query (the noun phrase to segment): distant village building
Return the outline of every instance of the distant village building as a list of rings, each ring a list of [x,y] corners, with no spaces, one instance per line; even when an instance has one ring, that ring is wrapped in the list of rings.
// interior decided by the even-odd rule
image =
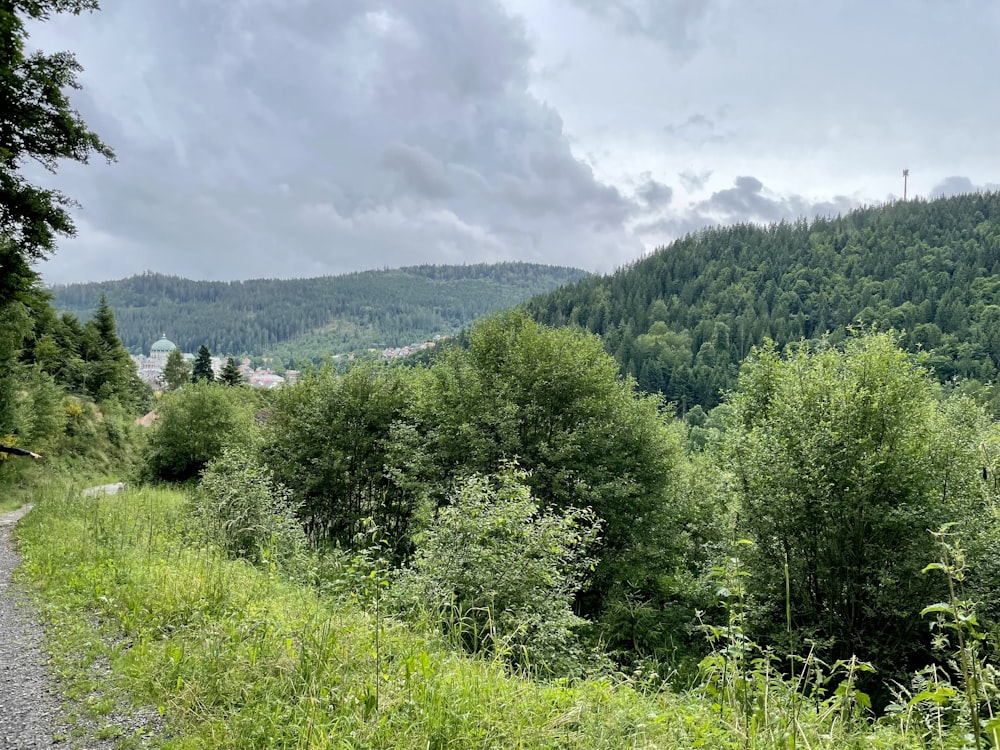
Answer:
[[[132,360],[136,363],[138,376],[155,389],[160,389],[164,386],[163,369],[170,353],[178,347],[164,335],[151,345],[148,357],[140,355],[132,355]]]
[[[436,335],[432,340],[397,348],[387,348],[381,351],[381,356],[386,359],[394,359],[400,357],[405,357],[422,350],[428,349],[433,347],[438,343],[449,338],[448,336]],[[373,353],[377,353],[377,350],[372,349],[368,350]]]
[[[177,348],[176,344],[169,340],[164,333],[160,339],[152,344],[150,349],[149,360],[154,363],[159,363],[161,366],[165,364],[170,353]]]
[[[156,390],[162,389],[165,384],[163,372],[167,360],[171,352],[178,348],[176,344],[168,339],[165,332],[161,338],[152,344],[148,356],[138,355],[131,355],[131,359],[136,363],[138,376]],[[211,357],[211,363],[215,377],[219,376],[224,365],[223,357]],[[194,361],[195,355],[191,353],[182,353],[184,360],[190,364]]]
[[[251,386],[257,388],[270,389],[282,386],[286,382],[284,377],[275,373],[268,368],[258,368],[249,376],[249,382]]]

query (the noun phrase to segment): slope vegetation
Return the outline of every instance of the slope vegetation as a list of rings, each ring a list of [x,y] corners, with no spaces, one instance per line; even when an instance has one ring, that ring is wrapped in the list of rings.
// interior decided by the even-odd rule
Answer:
[[[103,292],[114,308],[123,344],[134,353],[143,352],[165,332],[184,351],[195,351],[202,344],[221,354],[280,352],[282,359],[321,358],[330,354],[374,347],[397,347],[454,332],[486,313],[523,302],[532,296],[587,276],[578,269],[519,263],[450,266],[422,266],[307,279],[212,282],[148,273],[117,281],[58,286],[53,289],[55,307],[86,318]]]
[[[779,344],[829,333],[836,341],[853,325],[904,330],[903,346],[929,352],[928,364],[943,382],[956,379],[993,380],[1000,365],[1000,193],[980,193],[933,201],[901,202],[854,211],[844,216],[768,226],[742,225],[708,230],[685,237],[611,276],[587,278],[532,300],[528,307],[537,320],[552,325],[578,325],[603,336],[606,348],[645,390],[661,392],[683,409],[696,404],[715,406],[722,390],[734,387],[738,363],[767,337]]]

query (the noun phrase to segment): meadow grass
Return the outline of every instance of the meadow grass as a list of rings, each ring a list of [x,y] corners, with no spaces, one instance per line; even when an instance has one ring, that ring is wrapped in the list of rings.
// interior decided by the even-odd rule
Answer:
[[[932,736],[917,722],[874,722],[832,701],[809,703],[781,678],[746,669],[744,691],[756,680],[752,704],[742,708],[720,697],[718,679],[686,694],[636,689],[625,681],[608,679],[548,684],[510,673],[501,662],[473,658],[455,651],[429,627],[373,615],[355,600],[323,598],[310,587],[287,580],[275,566],[254,567],[196,543],[185,531],[184,494],[173,490],[147,488],[89,500],[65,489],[39,490],[35,510],[22,521],[17,533],[24,560],[20,575],[38,592],[55,662],[71,695],[90,696],[94,715],[116,700],[155,711],[166,725],[143,740],[170,750],[202,748],[728,748],[893,748],[944,747],[946,732]],[[137,741],[134,735],[120,738],[122,748]],[[95,663],[110,667],[95,674]]]

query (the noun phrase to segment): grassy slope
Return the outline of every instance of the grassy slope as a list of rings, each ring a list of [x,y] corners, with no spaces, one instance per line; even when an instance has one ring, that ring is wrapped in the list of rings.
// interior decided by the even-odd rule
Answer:
[[[58,668],[66,675],[71,689],[85,693],[95,687],[87,664],[109,660],[112,670],[99,679],[105,695],[126,695],[138,705],[152,707],[165,717],[168,729],[155,740],[168,748],[424,748],[823,747],[924,747],[918,736],[899,729],[904,720],[878,726],[851,716],[841,703],[805,704],[775,690],[756,713],[738,716],[699,691],[687,694],[643,693],[626,684],[595,680],[574,685],[542,684],[507,674],[501,665],[459,655],[429,631],[384,618],[381,625],[357,603],[321,599],[310,588],[288,582],[275,570],[261,570],[193,545],[183,534],[183,495],[174,491],[145,489],[93,502],[62,490],[39,491],[36,509],[20,525],[18,535],[25,560],[22,573],[39,592]],[[375,655],[378,632],[380,659],[377,673]]]

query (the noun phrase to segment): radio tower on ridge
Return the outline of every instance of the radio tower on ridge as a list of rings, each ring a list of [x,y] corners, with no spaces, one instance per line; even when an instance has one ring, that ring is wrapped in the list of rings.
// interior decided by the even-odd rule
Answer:
[[[907,184],[909,172],[909,169],[903,169],[904,187],[904,191],[903,200],[906,201],[907,199]]]

